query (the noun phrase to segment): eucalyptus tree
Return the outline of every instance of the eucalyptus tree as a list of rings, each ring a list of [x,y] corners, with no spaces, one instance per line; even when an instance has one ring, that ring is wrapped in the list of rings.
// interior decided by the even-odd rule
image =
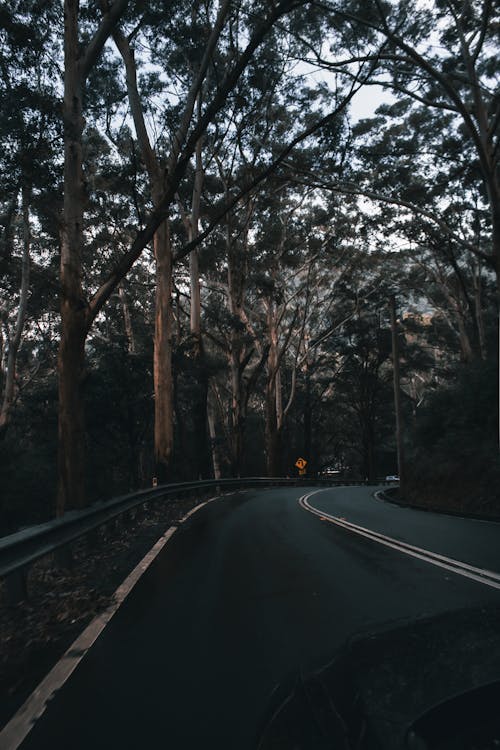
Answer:
[[[126,0],[117,0],[110,6],[105,6],[101,18],[92,17],[86,27],[86,45],[80,45],[81,18],[76,0],[66,0],[65,7],[65,199],[61,267],[62,295],[62,331],[60,355],[60,455],[59,514],[69,503],[78,506],[84,504],[83,481],[83,404],[81,385],[84,362],[84,342],[93,322],[114,290],[165,221],[199,139],[224,105],[228,96],[269,31],[278,20],[308,4],[305,0],[283,0],[275,5],[258,7],[253,2],[252,13],[241,19],[246,29],[236,56],[219,70],[218,86],[197,117],[196,101],[211,64],[213,54],[229,22],[240,9],[227,0],[223,0],[217,8],[210,4],[210,29],[195,73],[182,97],[172,130],[172,142],[165,166],[163,192],[127,251],[100,283],[88,301],[82,287],[83,208],[84,204],[82,170],[83,97],[89,74],[94,67],[106,41],[116,28],[127,7]]]
[[[259,262],[251,258],[255,250],[253,236],[262,207],[266,209],[281,185],[269,179],[256,184],[261,174],[269,174],[269,164],[279,165],[279,157],[286,151],[291,139],[297,139],[293,158],[301,158],[303,147],[297,146],[302,139],[309,145],[317,138],[307,127],[315,113],[322,114],[317,105],[320,100],[315,90],[302,83],[298,88],[295,77],[290,74],[295,62],[296,50],[279,28],[268,35],[227,100],[227,106],[207,132],[204,145],[205,176],[209,184],[203,200],[203,224],[209,227],[222,206],[231,206],[203,244],[200,257],[205,270],[207,286],[226,296],[227,310],[233,325],[223,333],[231,376],[230,427],[231,464],[235,473],[240,473],[243,447],[243,437],[248,401],[257,376],[267,358],[267,350],[253,330],[249,320],[250,291]],[[189,210],[181,204],[180,210],[189,231]],[[221,196],[219,203],[209,198],[209,192],[218,189]],[[224,257],[216,259],[217,247],[224,247]],[[231,47],[237,43],[236,30],[231,39]],[[204,258],[211,258],[211,266],[207,266]],[[221,272],[227,281],[220,281]]]
[[[400,250],[402,259],[408,269],[408,276],[402,284],[422,300],[421,305],[431,308],[435,316],[443,319],[450,328],[455,344],[448,347],[459,353],[461,361],[470,362],[476,357],[486,361],[488,350],[491,346],[492,312],[495,308],[494,275],[492,269],[487,269],[473,256],[449,238],[444,238],[438,230],[414,219],[408,222],[405,233],[410,238],[407,245]]]
[[[500,192],[498,172],[498,72],[498,7],[491,0],[463,3],[452,0],[437,0],[432,3],[420,3],[413,0],[400,0],[384,3],[374,0],[368,3],[350,3],[324,2],[321,6],[334,26],[343,25],[363,43],[342,61],[338,56],[329,58],[326,48],[310,50],[309,60],[330,71],[350,77],[353,65],[377,63],[377,70],[365,83],[389,89],[398,100],[395,105],[384,110],[390,116],[403,116],[402,128],[406,128],[410,155],[420,164],[425,164],[428,179],[420,187],[432,194],[434,181],[442,183],[451,176],[458,181],[461,175],[474,182],[489,217],[482,248],[477,245],[471,231],[464,241],[469,250],[493,265],[498,278],[500,257]],[[399,196],[398,191],[374,190],[372,194],[382,200],[390,199],[404,207],[412,204],[412,195]],[[427,214],[445,232],[450,232],[438,209]],[[415,208],[425,214],[425,209],[416,199]],[[385,139],[386,150],[391,147],[392,138]],[[379,129],[386,124],[380,119],[376,124]],[[392,156],[398,162],[398,146]],[[369,183],[361,187],[370,190]]]

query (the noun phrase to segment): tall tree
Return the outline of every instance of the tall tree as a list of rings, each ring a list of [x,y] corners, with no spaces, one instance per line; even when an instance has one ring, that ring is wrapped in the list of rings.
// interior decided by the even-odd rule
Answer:
[[[211,62],[212,56],[231,10],[230,0],[222,0],[214,17],[213,26],[208,35],[197,71],[189,86],[173,137],[171,150],[166,162],[163,191],[143,229],[139,231],[129,250],[122,257],[89,300],[84,299],[82,283],[83,212],[84,198],[82,171],[83,94],[88,76],[97,60],[106,40],[116,27],[126,8],[126,0],[116,0],[103,15],[97,30],[84,50],[79,45],[79,10],[77,0],[67,0],[65,7],[65,90],[64,111],[65,133],[65,170],[64,225],[62,234],[61,275],[62,296],[61,303],[62,326],[59,362],[60,378],[60,425],[59,430],[60,472],[58,512],[62,513],[67,505],[80,506],[84,503],[83,477],[84,415],[82,388],[84,373],[84,343],[93,322],[114,290],[165,221],[179,185],[185,174],[199,139],[224,105],[246,67],[268,32],[280,18],[306,4],[306,0],[283,0],[260,15],[247,18],[248,30],[243,48],[229,64],[210,100],[206,104],[201,117],[196,119],[195,103]]]

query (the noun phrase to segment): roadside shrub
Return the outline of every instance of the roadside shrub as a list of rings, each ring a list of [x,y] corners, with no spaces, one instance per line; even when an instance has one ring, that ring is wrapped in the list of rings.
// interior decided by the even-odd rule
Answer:
[[[404,491],[406,500],[414,504],[481,515],[500,516],[500,461],[497,439],[498,400],[497,391],[497,367],[495,361],[488,361],[459,366],[454,383],[435,392],[417,418],[409,457],[407,484]]]

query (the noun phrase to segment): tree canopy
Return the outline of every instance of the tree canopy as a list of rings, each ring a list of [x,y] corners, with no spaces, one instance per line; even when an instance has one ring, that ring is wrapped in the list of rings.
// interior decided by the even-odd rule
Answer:
[[[477,423],[461,394],[480,386],[490,404],[490,416],[498,413],[497,374],[500,247],[498,6],[493,2],[312,0],[167,2],[34,0],[0,4],[0,163],[3,189],[0,198],[0,481],[4,490],[1,510],[6,530],[151,482],[224,475],[293,475],[298,454],[307,457],[309,472],[334,471],[370,480],[397,472],[389,299],[396,295],[401,402],[407,460],[418,468],[408,478],[417,493],[419,460],[430,470],[433,447],[454,467],[454,445],[442,432],[460,433],[458,456],[469,438],[471,452],[498,456],[498,420],[474,449]],[[372,116],[356,118],[356,102],[372,102]],[[446,407],[450,421],[437,420]]]

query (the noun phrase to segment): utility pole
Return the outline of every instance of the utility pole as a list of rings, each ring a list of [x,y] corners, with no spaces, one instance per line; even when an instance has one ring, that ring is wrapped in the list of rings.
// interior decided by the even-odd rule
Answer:
[[[402,413],[401,402],[400,377],[399,360],[399,350],[397,332],[395,294],[391,294],[389,300],[391,327],[393,370],[394,396],[396,427],[396,437],[398,470],[398,475],[400,479],[400,486],[404,486],[405,472]]]

